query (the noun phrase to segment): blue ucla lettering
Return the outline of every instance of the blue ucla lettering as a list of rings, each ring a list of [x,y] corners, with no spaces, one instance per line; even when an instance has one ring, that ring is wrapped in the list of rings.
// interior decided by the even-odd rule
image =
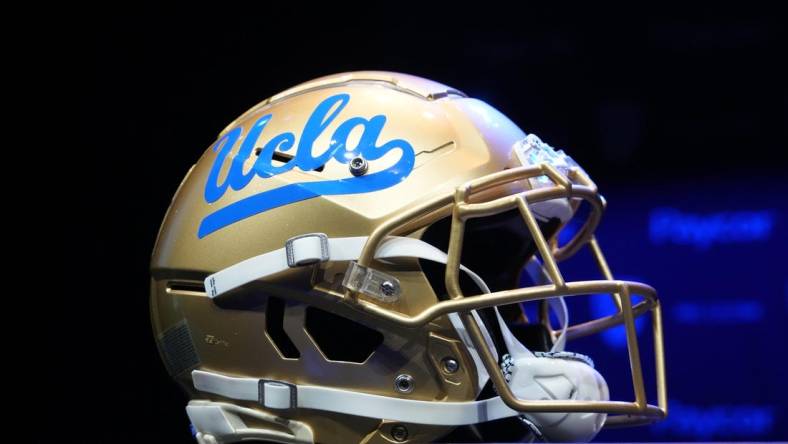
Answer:
[[[338,149],[336,138],[336,132],[331,139],[335,144],[318,157],[313,157],[313,146],[316,140],[326,128],[346,106],[349,100],[349,94],[338,94],[327,99],[318,105],[308,120],[303,130],[297,153],[293,159],[300,168],[305,171],[311,170],[325,164],[331,157],[332,153]],[[327,113],[334,107],[332,114]]]
[[[345,164],[355,157],[361,156],[369,161],[379,159],[393,150],[398,150],[401,156],[394,165],[381,171],[357,177],[351,176],[335,180],[315,181],[290,184],[250,196],[218,209],[204,218],[198,230],[198,237],[202,238],[215,231],[241,220],[280,206],[323,195],[355,194],[376,191],[393,186],[406,178],[414,168],[415,154],[411,144],[402,139],[394,139],[379,145],[379,138],[386,122],[386,116],[379,114],[368,119],[360,116],[350,117],[339,125],[332,136],[328,147],[315,147],[316,141],[335,120],[350,101],[350,94],[337,94],[322,101],[309,116],[298,140],[296,151],[291,160],[279,166],[272,165],[274,151],[289,152],[296,144],[296,135],[291,132],[285,132],[274,136],[263,145],[256,160],[249,171],[244,171],[244,165],[252,153],[268,122],[274,117],[270,113],[257,119],[241,142],[240,147],[231,161],[226,178],[220,183],[219,174],[242,135],[243,130],[240,126],[232,129],[215,142],[211,150],[217,154],[207,178],[204,193],[205,202],[214,204],[231,189],[237,191],[246,187],[254,178],[265,179],[298,168],[304,171],[314,170],[332,160]],[[363,128],[358,144],[354,148],[347,145],[350,133],[359,126]]]

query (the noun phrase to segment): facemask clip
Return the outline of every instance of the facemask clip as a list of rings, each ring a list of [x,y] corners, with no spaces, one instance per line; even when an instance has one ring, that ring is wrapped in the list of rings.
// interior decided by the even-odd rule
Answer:
[[[386,303],[392,303],[398,301],[401,291],[400,281],[395,277],[368,267],[361,266],[355,261],[351,261],[343,279],[342,285],[349,290],[367,295]]]

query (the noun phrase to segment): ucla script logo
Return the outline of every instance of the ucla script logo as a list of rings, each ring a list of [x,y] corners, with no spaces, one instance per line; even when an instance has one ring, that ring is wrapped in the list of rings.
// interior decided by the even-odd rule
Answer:
[[[340,124],[334,132],[328,147],[313,147],[315,141],[337,117],[349,102],[350,94],[337,94],[326,99],[317,106],[308,119],[298,140],[292,132],[286,132],[273,136],[266,142],[252,168],[247,172],[243,172],[243,165],[252,153],[267,123],[273,118],[272,114],[264,115],[257,120],[245,136],[236,155],[232,158],[227,177],[219,184],[219,173],[229,154],[241,138],[243,128],[237,127],[222,136],[211,148],[217,154],[208,177],[204,194],[205,202],[214,203],[230,189],[237,191],[246,187],[256,176],[263,180],[296,168],[306,171],[315,170],[332,159],[345,164],[355,157],[360,156],[371,162],[382,157],[392,150],[400,151],[399,161],[385,170],[357,177],[351,175],[347,178],[291,184],[250,196],[219,209],[204,218],[198,230],[198,237],[203,237],[238,221],[274,208],[322,195],[332,195],[366,193],[390,187],[405,179],[413,169],[415,156],[412,146],[406,140],[396,139],[378,145],[378,139],[386,121],[386,116],[381,114],[368,119],[360,116],[351,117]],[[296,145],[294,156],[290,161],[280,166],[273,166],[272,159],[275,150],[289,152]],[[363,132],[356,147],[346,146],[349,133],[358,126],[363,127]]]

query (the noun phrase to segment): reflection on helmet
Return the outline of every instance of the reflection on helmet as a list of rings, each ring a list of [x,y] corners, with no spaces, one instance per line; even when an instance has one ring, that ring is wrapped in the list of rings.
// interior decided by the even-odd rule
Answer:
[[[667,412],[659,303],[653,288],[644,284],[614,280],[593,234],[606,204],[587,174],[566,154],[529,135],[491,106],[439,83],[399,73],[354,72],[315,79],[262,101],[227,127],[188,173],[169,208],[156,242],[151,267],[151,316],[161,355],[169,372],[190,396],[187,412],[199,443],[228,443],[254,439],[273,442],[372,443],[450,441],[588,441],[603,427],[650,423],[664,417]],[[618,325],[625,325],[635,400],[611,402],[607,383],[587,356],[569,350],[573,340]],[[648,404],[633,320],[649,313],[653,327],[657,405]],[[572,325],[566,299],[591,294],[612,294],[615,312]],[[602,274],[599,280],[566,281],[557,264],[588,246]],[[527,316],[522,304],[538,304],[538,316]],[[575,233],[565,244],[557,241],[566,226]],[[531,285],[520,287],[521,273],[529,275]],[[580,227],[574,218],[583,213]]]

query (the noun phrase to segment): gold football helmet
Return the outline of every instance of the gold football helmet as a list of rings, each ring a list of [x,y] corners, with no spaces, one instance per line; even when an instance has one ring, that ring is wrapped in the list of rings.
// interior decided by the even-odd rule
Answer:
[[[263,441],[290,443],[384,443],[504,440],[584,441],[592,439],[602,427],[644,424],[664,418],[667,410],[660,310],[655,290],[646,284],[613,279],[594,234],[606,204],[589,177],[569,156],[527,133],[491,106],[444,85],[414,76],[385,72],[353,72],[314,79],[266,99],[229,124],[187,174],[168,209],[155,246],[151,266],[151,312],[153,328],[165,366],[190,397],[187,411],[199,444]],[[565,350],[568,342],[619,325],[625,326],[634,395],[632,400],[610,400],[607,383],[587,356]],[[653,328],[657,405],[648,405],[634,320],[649,313]],[[618,310],[605,317],[569,324],[566,298],[609,294]],[[565,281],[558,264],[584,247],[589,248],[601,272],[599,280]],[[561,246],[557,235],[579,216],[583,225]],[[525,304],[538,306],[528,317]]]

